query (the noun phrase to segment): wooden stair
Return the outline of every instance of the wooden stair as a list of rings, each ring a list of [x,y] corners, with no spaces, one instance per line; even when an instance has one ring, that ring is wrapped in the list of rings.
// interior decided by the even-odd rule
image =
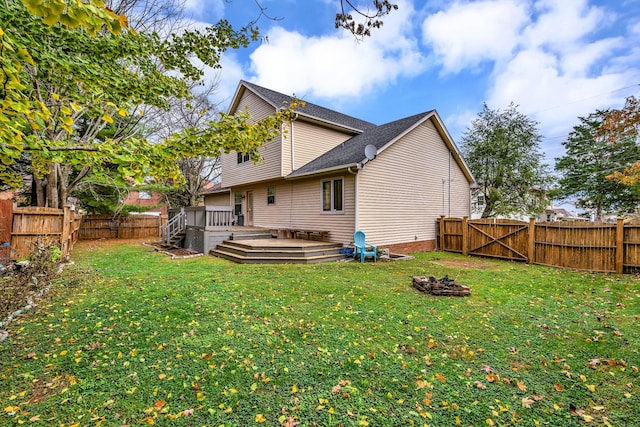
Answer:
[[[163,241],[162,246],[166,248],[176,248],[183,247],[183,246],[182,242],[186,235],[186,231],[182,231],[173,235],[169,238],[168,242],[164,242]]]
[[[340,252],[343,247],[341,243],[331,243],[317,242],[317,244],[310,243],[306,240],[304,245],[289,242],[276,246],[272,244],[261,244],[265,239],[255,239],[253,240],[229,240],[217,245],[216,249],[210,251],[210,254],[222,258],[238,263],[248,264],[252,263],[259,264],[273,264],[296,263],[303,264],[336,261],[348,259],[345,255]]]

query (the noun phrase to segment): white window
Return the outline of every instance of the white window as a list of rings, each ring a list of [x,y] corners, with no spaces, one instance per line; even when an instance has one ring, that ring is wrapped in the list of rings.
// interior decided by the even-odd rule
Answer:
[[[339,213],[343,212],[344,189],[343,180],[342,178],[322,181],[322,211],[325,213]]]
[[[139,191],[138,194],[139,199],[142,200],[147,200],[151,199],[151,195],[149,192],[145,191]]]
[[[274,205],[275,203],[275,198],[276,190],[275,186],[273,187],[268,187],[267,190],[267,204],[270,205]]]

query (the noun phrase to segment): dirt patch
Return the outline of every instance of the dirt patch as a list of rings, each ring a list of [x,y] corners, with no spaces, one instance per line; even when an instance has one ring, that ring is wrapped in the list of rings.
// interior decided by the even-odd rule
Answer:
[[[189,249],[181,248],[173,248],[169,249],[163,249],[160,251],[165,252],[166,252],[175,256],[186,256],[195,255],[199,253],[197,252]]]
[[[172,259],[186,258],[198,256],[202,256],[203,254],[193,250],[184,248],[167,248],[162,245],[161,242],[150,242],[152,243],[145,242],[144,245],[153,247],[157,251],[164,254],[168,255],[172,257]]]
[[[497,268],[497,265],[491,262],[485,260],[469,259],[440,259],[434,262],[449,267],[459,268],[476,269],[493,269]]]

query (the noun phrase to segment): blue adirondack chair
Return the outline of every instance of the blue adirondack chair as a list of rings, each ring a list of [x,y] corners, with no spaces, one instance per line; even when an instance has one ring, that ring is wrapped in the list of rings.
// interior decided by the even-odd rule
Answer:
[[[360,256],[360,261],[363,263],[366,257],[374,257],[374,262],[377,261],[377,247],[373,245],[369,244],[365,241],[365,233],[361,231],[356,231],[354,234],[355,257]]]

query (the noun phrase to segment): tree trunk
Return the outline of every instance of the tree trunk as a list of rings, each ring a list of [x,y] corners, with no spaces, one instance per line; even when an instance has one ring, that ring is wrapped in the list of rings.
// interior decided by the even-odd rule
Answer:
[[[46,180],[38,178],[33,174],[33,180],[34,192],[31,204],[35,206],[44,207],[46,206]]]
[[[57,169],[57,165],[53,164],[47,176],[46,197],[46,206],[53,208],[59,208],[58,178]]]

